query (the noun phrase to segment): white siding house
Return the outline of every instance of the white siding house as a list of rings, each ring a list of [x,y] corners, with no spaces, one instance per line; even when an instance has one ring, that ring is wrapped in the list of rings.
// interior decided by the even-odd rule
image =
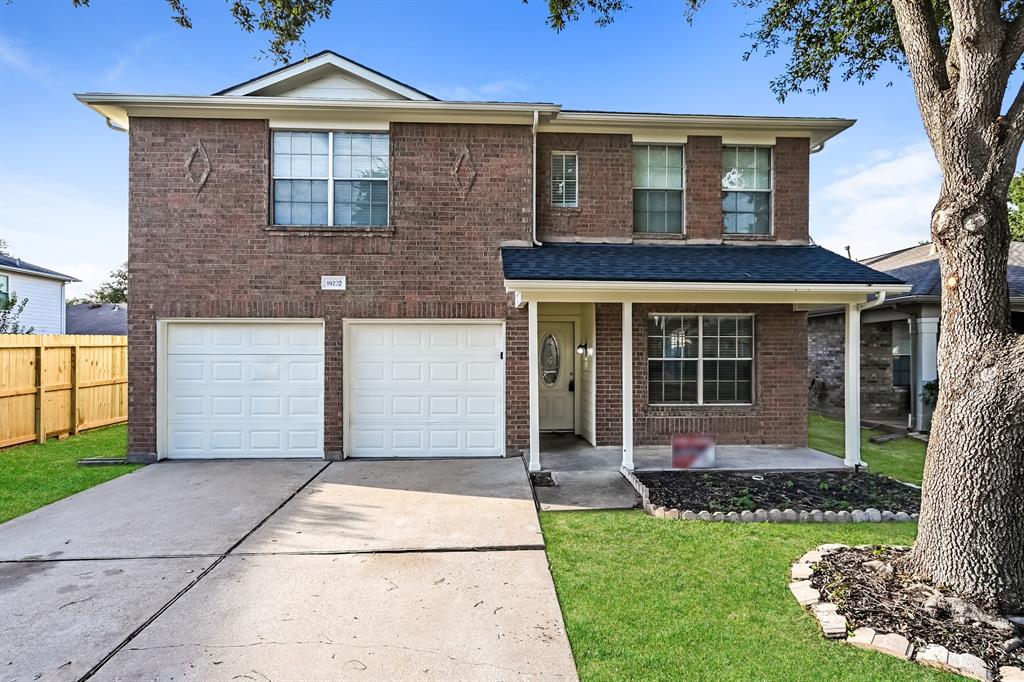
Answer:
[[[78,282],[78,279],[8,256],[0,256],[0,297],[5,299],[13,292],[20,299],[27,299],[28,303],[18,320],[20,326],[29,327],[37,334],[61,334],[66,332],[65,315],[65,287],[67,282]]]

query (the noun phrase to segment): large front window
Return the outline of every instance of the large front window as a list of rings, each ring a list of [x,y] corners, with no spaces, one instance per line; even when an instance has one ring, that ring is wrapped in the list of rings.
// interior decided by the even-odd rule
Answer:
[[[384,227],[388,225],[389,137],[387,133],[275,131],[273,135],[273,221],[274,225],[293,226]]]
[[[633,147],[633,185],[634,231],[638,233],[679,234],[683,233],[683,199],[684,175],[683,148],[678,146],[645,145]]]
[[[753,399],[753,315],[653,314],[648,319],[648,387],[649,403],[673,405],[732,404],[751,404]]]
[[[725,234],[755,235],[767,235],[771,233],[772,161],[771,148],[728,146],[723,148],[722,206]]]

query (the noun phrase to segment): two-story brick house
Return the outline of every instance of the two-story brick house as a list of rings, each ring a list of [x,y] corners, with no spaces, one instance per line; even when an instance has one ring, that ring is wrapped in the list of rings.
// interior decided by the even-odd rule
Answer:
[[[596,445],[623,445],[623,465],[631,468],[633,443],[664,443],[676,431],[713,432],[721,443],[806,444],[806,308],[841,303],[854,312],[887,291],[903,291],[899,281],[808,243],[808,157],[853,122],[841,119],[677,115],[571,111],[550,103],[444,102],[328,51],[209,96],[83,94],[79,99],[129,134],[130,452],[133,459],[220,457],[399,457],[528,456],[531,469],[541,468],[540,432],[569,431]]]

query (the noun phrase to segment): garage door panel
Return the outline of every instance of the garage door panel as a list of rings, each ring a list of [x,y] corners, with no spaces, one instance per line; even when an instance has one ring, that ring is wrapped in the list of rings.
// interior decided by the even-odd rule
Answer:
[[[169,323],[167,328],[166,455],[180,458],[247,457],[321,457],[323,453],[323,385],[322,324],[285,323],[230,323]]]
[[[378,323],[353,324],[348,328],[347,389],[349,424],[348,455],[377,457],[458,456],[500,455],[502,451],[503,331],[501,323],[471,324],[425,322],[406,324]]]
[[[219,323],[182,323],[169,325],[167,333],[167,351],[169,355],[194,354],[202,355],[211,353],[222,354],[285,354],[322,355],[323,341],[323,330],[321,325],[268,322],[264,323]]]

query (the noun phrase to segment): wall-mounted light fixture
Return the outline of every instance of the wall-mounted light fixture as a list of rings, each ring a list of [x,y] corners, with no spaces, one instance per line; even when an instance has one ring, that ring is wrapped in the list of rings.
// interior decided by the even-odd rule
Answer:
[[[576,349],[576,353],[581,356],[590,355],[590,350],[586,342],[583,342],[578,345]]]

